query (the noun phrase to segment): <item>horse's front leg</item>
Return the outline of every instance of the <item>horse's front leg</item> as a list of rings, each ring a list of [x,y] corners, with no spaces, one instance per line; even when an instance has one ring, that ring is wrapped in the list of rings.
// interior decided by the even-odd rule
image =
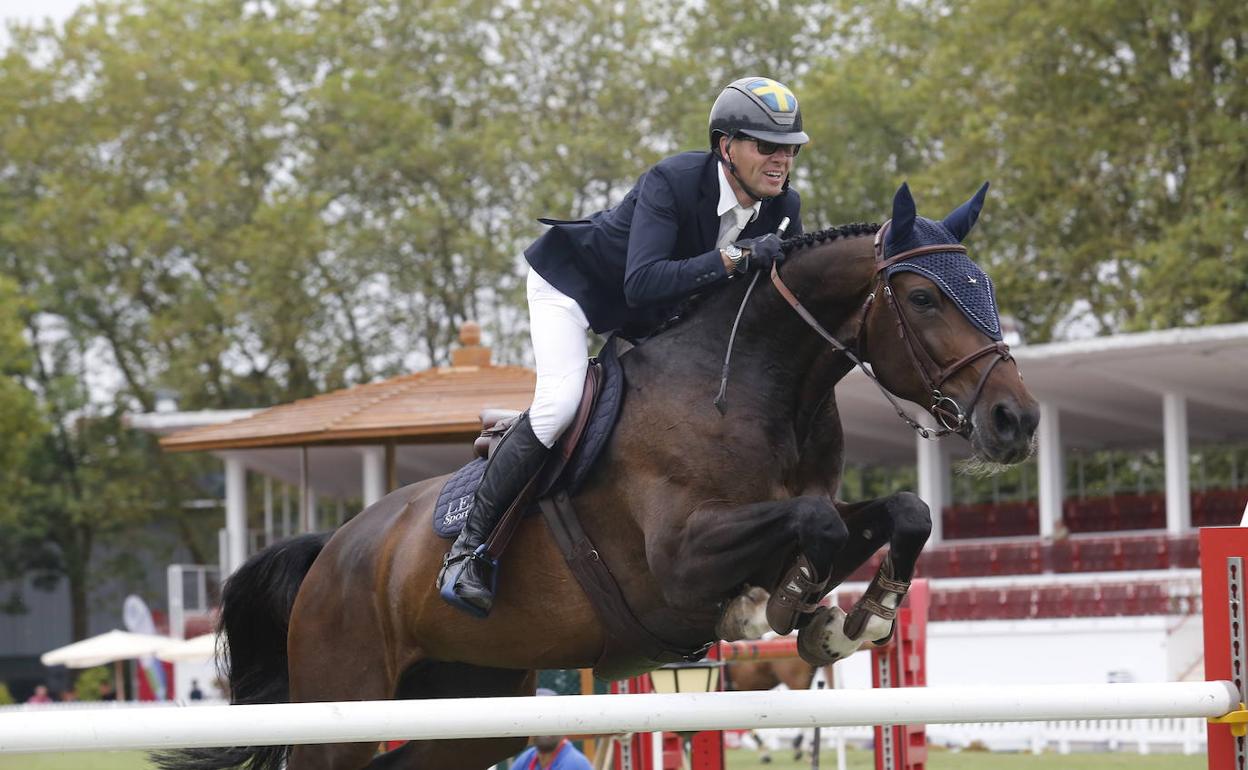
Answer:
[[[847,614],[835,607],[822,607],[799,635],[799,652],[808,663],[817,666],[835,662],[868,644],[885,644],[891,637],[895,627],[897,610],[909,588],[918,557],[930,534],[931,528],[930,512],[926,503],[912,493],[902,492],[888,497],[841,507],[850,533],[845,547],[838,556],[829,581],[829,588],[835,587],[866,561],[887,541],[891,549],[867,589]]]
[[[680,527],[657,527],[647,534],[647,553],[652,571],[659,580],[667,604],[673,608],[704,609],[736,596],[727,606],[716,629],[721,638],[730,639],[762,635],[748,620],[738,623],[732,619],[759,602],[760,592],[741,588],[759,580],[766,564],[775,564],[778,554],[787,557],[796,551],[796,560],[807,572],[801,587],[816,602],[833,572],[833,560],[845,546],[850,532],[829,497],[813,495],[728,508],[705,506],[683,521]]]

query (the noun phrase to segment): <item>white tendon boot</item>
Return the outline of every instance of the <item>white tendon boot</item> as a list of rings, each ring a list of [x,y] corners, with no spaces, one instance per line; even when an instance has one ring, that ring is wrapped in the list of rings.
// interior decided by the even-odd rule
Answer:
[[[833,663],[869,645],[881,645],[890,640],[894,630],[897,610],[909,588],[910,582],[893,580],[893,567],[890,556],[886,556],[872,582],[848,615],[838,607],[821,607],[806,626],[799,631],[798,650],[803,660],[816,667]]]

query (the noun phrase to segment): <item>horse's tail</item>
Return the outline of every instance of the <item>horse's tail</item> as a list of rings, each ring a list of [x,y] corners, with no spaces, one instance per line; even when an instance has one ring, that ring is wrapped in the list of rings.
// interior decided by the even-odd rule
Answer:
[[[309,569],[332,533],[305,534],[271,546],[252,557],[228,579],[224,587],[218,633],[228,643],[228,664],[219,656],[218,665],[223,679],[228,680],[231,704],[283,703],[289,701],[289,677],[287,663],[287,638],[289,622],[296,594]],[[167,770],[217,770],[245,766],[250,770],[279,770],[284,766],[289,750],[287,746],[186,749],[154,753],[152,758],[156,765]]]

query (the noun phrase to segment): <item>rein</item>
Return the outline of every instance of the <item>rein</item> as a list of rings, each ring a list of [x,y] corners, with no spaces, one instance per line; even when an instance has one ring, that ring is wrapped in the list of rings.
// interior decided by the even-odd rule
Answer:
[[[886,272],[888,268],[906,259],[932,253],[953,251],[967,253],[963,244],[945,244],[929,245],[911,249],[889,258],[884,258],[884,242],[891,219],[876,232],[874,243],[876,263],[874,285],[860,311],[859,334],[856,346],[861,351],[867,316],[877,296],[882,293],[895,315],[898,332],[916,369],[920,374],[933,400],[929,411],[942,427],[934,431],[922,425],[906,414],[898,402],[856,354],[827,331],[801,303],[779,276],[778,263],[772,266],[771,279],[778,292],[802,319],[819,335],[856,365],[876,386],[893,407],[899,417],[923,438],[932,439],[955,433],[966,436],[970,428],[969,417],[982,392],[988,377],[1000,362],[1013,359],[1005,342],[993,342],[943,368],[936,362],[911,327],[893,293]],[[965,409],[940,390],[944,384],[962,369],[986,355],[996,356],[982,374]]]

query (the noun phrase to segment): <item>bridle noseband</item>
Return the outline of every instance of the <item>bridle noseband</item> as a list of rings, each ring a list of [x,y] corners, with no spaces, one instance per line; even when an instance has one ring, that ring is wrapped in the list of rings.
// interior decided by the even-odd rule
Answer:
[[[885,239],[891,219],[876,232],[874,244],[876,262],[874,284],[859,313],[858,335],[855,343],[856,353],[829,333],[800,302],[779,276],[778,263],[772,265],[771,279],[778,292],[811,328],[862,370],[891,404],[900,418],[925,439],[941,437],[953,433],[967,437],[971,428],[969,419],[991,373],[1000,362],[1013,359],[1008,346],[1002,341],[993,342],[945,367],[939,365],[914,331],[891,290],[887,269],[903,260],[932,253],[967,252],[963,244],[940,244],[923,246],[905,251],[890,258],[884,257]],[[864,365],[861,355],[868,314],[876,298],[882,293],[896,318],[896,327],[914,366],[922,378],[932,400],[929,411],[942,427],[934,431],[918,423],[905,412],[894,397]],[[951,397],[944,394],[941,389],[953,376],[972,363],[989,354],[995,357],[981,375],[965,410]]]

